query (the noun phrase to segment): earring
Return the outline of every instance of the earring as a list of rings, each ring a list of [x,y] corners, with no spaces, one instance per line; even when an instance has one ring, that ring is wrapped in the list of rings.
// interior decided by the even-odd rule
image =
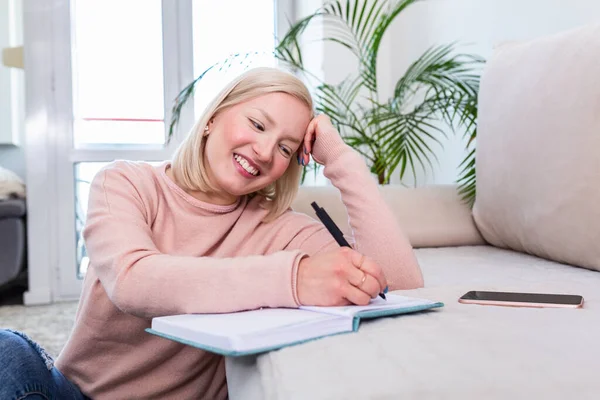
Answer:
[[[208,136],[209,132],[209,130],[208,126],[205,126],[204,131],[203,137],[204,136]]]

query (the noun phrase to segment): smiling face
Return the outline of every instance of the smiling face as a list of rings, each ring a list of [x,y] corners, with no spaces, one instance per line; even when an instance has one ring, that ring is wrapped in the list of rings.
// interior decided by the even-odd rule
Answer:
[[[291,162],[297,163],[295,154],[302,142],[311,118],[311,110],[300,100],[286,93],[276,92],[259,96],[233,106],[218,113],[209,123],[209,134],[206,139],[205,156],[208,175],[213,186],[219,189],[219,193],[214,193],[211,201],[229,205],[239,196],[255,192],[269,186],[283,175]]]

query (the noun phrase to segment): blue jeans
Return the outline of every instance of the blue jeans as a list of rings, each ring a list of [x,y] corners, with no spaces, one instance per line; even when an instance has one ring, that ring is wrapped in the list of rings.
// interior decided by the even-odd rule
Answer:
[[[53,360],[41,347],[21,332],[0,329],[0,399],[12,400],[23,399],[31,400],[38,399],[63,399],[84,400],[88,398],[55,367]]]

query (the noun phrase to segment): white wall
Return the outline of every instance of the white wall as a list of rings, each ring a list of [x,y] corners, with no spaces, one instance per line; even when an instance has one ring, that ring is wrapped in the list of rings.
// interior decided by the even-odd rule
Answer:
[[[394,79],[388,83],[392,86],[405,71],[409,64],[421,55],[430,46],[459,40],[463,46],[458,48],[461,52],[474,53],[488,59],[492,53],[494,45],[504,41],[515,40],[525,40],[562,31],[589,23],[600,22],[600,1],[596,0],[425,0],[411,6],[401,14],[390,28],[391,44],[391,75]],[[465,142],[459,137],[452,137],[445,144],[445,149],[439,153],[440,162],[437,168],[426,176],[420,171],[417,183],[453,183],[458,175],[457,167],[466,155],[464,150]]]

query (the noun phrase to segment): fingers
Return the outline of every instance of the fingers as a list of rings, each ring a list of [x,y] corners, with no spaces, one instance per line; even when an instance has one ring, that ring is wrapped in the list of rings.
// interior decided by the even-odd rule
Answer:
[[[310,122],[307,128],[301,148],[298,151],[298,159],[299,163],[306,166],[309,162],[317,136],[323,134],[323,132],[331,130],[335,132],[335,134],[339,135],[332,123],[330,118],[325,113],[314,117]]]
[[[304,161],[303,165],[307,165],[310,160],[310,156],[309,156],[312,152],[314,143],[316,139],[319,124],[327,126],[331,126],[331,121],[329,117],[325,114],[321,114],[313,118],[310,122],[307,128],[306,133],[304,137],[303,144],[302,148],[299,150],[300,156],[299,158]]]
[[[360,290],[366,294],[371,298],[376,298],[382,289],[377,279],[370,275],[370,274],[352,266],[348,270],[348,282],[354,287]]]
[[[304,161],[303,165],[308,165],[310,158],[310,154],[312,151],[312,147],[316,133],[316,126],[318,122],[317,117],[311,120],[307,129],[306,133],[304,137],[302,148],[299,150],[301,159]]]
[[[372,260],[357,252],[353,256],[352,260],[355,266],[362,271],[373,277],[378,283],[380,287],[381,291],[388,285],[387,281],[383,272],[381,268]]]
[[[346,288],[344,296],[347,300],[356,305],[368,305],[372,297],[368,294],[356,287],[350,284],[348,284]]]
[[[341,247],[332,251],[303,258],[299,263],[297,281],[297,293],[300,304],[307,305],[332,306],[341,306],[351,304],[365,305],[378,295],[387,284],[383,273],[379,266],[367,257],[349,247]]]

